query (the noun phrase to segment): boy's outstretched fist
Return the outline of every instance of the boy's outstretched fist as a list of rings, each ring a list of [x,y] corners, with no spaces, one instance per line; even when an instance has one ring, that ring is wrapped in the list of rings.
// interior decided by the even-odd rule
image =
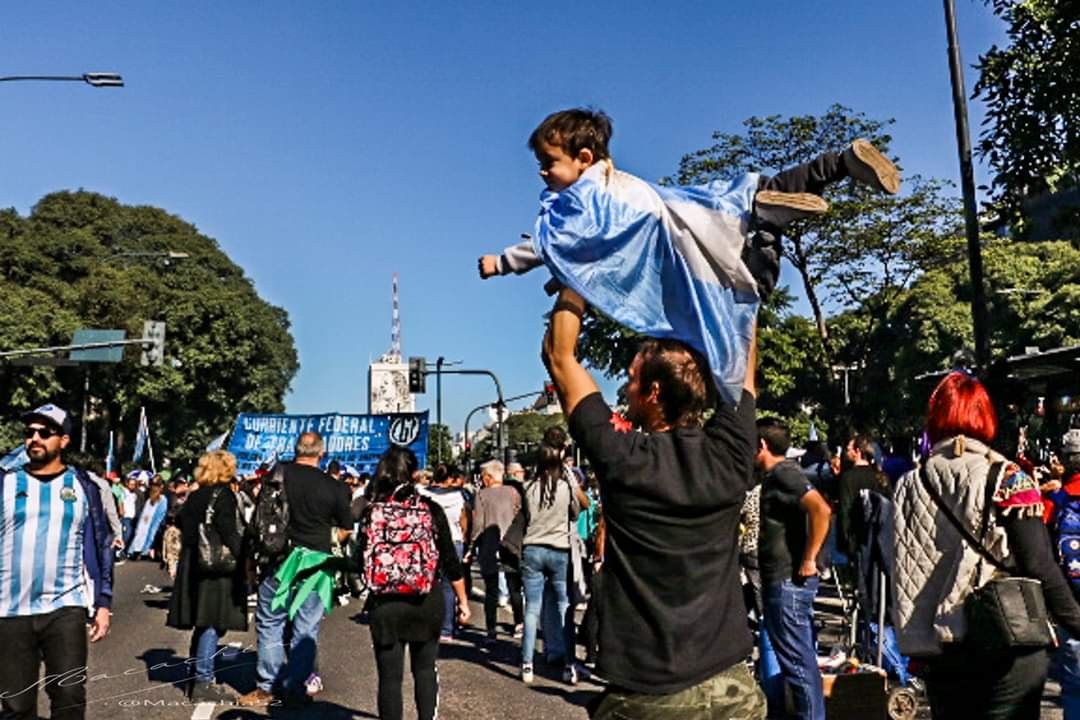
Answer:
[[[495,255],[484,255],[479,258],[478,263],[479,272],[481,279],[486,279],[498,274],[499,264],[499,257]]]

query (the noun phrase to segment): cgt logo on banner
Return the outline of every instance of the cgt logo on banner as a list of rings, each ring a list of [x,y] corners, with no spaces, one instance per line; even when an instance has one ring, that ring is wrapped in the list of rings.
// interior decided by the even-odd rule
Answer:
[[[324,464],[333,459],[352,466],[361,472],[373,472],[380,457],[392,445],[408,447],[416,454],[421,467],[426,466],[428,439],[428,411],[420,413],[409,413],[378,415],[355,415],[334,413],[315,415],[265,414],[242,414],[238,417],[227,449],[237,457],[239,475],[250,475],[263,463],[278,459],[291,461],[298,436],[303,432],[316,431],[324,438],[326,449]]]

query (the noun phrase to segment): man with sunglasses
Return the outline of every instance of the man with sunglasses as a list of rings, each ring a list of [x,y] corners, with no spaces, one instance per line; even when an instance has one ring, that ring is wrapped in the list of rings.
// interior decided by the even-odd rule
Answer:
[[[70,421],[65,410],[48,403],[24,415],[25,443],[29,463],[0,477],[0,645],[6,658],[0,665],[0,698],[3,718],[36,718],[38,686],[43,685],[49,697],[53,720],[83,719],[86,714],[87,641],[99,641],[109,633],[113,567],[112,536],[99,491],[85,471],[63,464],[60,453],[70,442]],[[45,679],[39,682],[40,661],[45,662]]]

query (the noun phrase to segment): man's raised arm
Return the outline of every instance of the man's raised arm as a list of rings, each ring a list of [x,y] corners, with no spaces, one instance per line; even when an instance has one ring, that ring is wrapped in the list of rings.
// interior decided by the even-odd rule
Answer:
[[[568,418],[579,402],[589,395],[600,391],[598,386],[576,357],[576,348],[586,304],[582,297],[568,288],[563,288],[557,297],[543,343],[542,357],[557,390],[564,414]]]

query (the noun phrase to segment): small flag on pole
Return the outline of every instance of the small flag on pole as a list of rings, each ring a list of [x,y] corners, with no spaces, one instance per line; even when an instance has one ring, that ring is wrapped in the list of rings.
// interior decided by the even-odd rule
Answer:
[[[149,434],[148,425],[145,410],[145,408],[140,407],[140,415],[139,426],[136,437],[134,451],[132,461],[135,463],[140,463],[145,452]]]
[[[114,471],[114,433],[110,430],[109,437],[109,441],[107,455],[105,459],[105,466],[106,478]]]
[[[224,446],[230,431],[226,431],[209,443],[206,447],[206,451],[210,452],[222,449]]]

